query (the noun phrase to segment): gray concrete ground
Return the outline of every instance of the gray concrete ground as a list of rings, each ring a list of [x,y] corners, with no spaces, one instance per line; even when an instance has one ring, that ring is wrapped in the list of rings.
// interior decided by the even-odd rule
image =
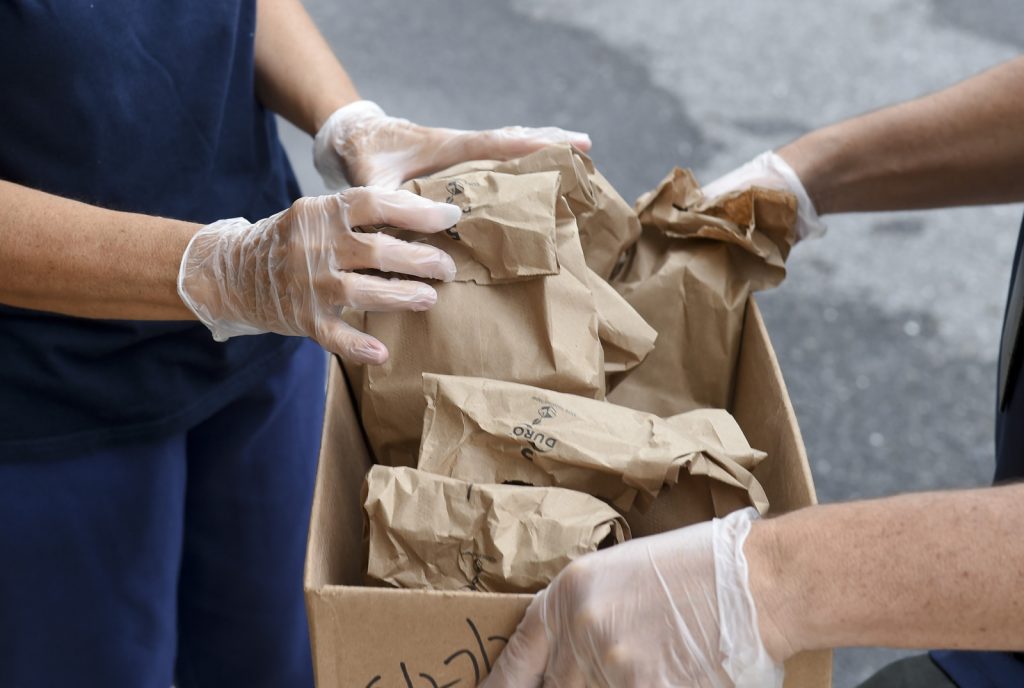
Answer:
[[[864,0],[840,4],[804,0],[664,1],[565,0],[344,2],[340,0],[307,0],[307,4],[363,93],[389,111],[424,123],[460,127],[555,124],[591,133],[596,163],[629,200],[654,185],[672,165],[690,166],[707,182],[756,154],[828,122],[933,90],[1015,55],[1024,44],[1024,7],[1019,0]],[[759,298],[800,420],[822,502],[855,499],[918,490],[981,485],[990,480],[993,460],[993,406],[998,335],[1020,207],[834,217],[827,238],[797,248],[784,286]],[[852,686],[899,653],[867,648],[836,653],[836,687]],[[290,128],[283,133],[307,194],[321,189],[309,162],[309,139]]]

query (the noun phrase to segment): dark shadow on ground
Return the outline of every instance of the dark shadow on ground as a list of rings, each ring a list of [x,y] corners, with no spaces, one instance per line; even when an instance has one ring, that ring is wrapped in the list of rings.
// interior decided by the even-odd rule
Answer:
[[[1019,48],[1024,48],[1024,4],[1019,0],[933,0],[933,18],[936,23],[967,31],[987,39],[1006,43]]]
[[[309,9],[366,98],[377,100],[387,111],[428,124],[457,127],[490,127],[510,124],[555,125],[589,132],[595,144],[593,155],[600,169],[629,201],[655,185],[673,165],[702,165],[712,153],[710,144],[673,96],[652,84],[642,62],[645,56],[616,50],[583,31],[529,19],[512,11],[506,4],[465,0],[397,0],[385,3],[310,3]]]

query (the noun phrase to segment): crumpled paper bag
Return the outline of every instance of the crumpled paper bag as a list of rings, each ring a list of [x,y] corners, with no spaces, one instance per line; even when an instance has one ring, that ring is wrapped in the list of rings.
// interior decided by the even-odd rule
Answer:
[[[565,199],[576,219],[585,260],[593,272],[590,282],[598,308],[605,359],[605,373],[621,373],[636,367],[654,347],[656,333],[606,282],[619,263],[625,250],[636,242],[641,232],[639,219],[635,211],[595,167],[587,155],[568,145],[553,145],[523,157],[507,161],[467,161],[441,172],[440,176],[458,175],[473,171],[486,170],[517,175],[553,170],[560,174],[559,194]]]
[[[454,283],[435,284],[439,300],[429,311],[373,313],[349,310],[343,316],[351,325],[380,339],[393,354],[381,366],[344,365],[353,385],[367,437],[378,461],[390,465],[415,465],[424,408],[421,373],[426,372],[479,376],[520,382],[596,398],[605,396],[605,348],[612,369],[627,369],[639,363],[653,347],[655,333],[615,291],[608,288],[585,264],[575,218],[560,193],[561,174],[553,171],[511,175],[498,172],[480,171],[416,181],[409,186],[430,199],[456,203],[464,209],[463,219],[450,231],[417,238],[449,251],[458,267]],[[383,229],[403,238],[411,238],[410,233]]]
[[[615,373],[624,373],[637,367],[654,348],[657,336],[656,332],[622,296],[605,280],[588,268],[588,280],[598,317],[598,334],[601,341],[606,379],[606,391],[610,391],[624,377]]]
[[[615,379],[615,388],[608,398],[615,403],[665,416],[703,407],[729,407],[732,397],[735,370],[747,301],[751,292],[777,285],[785,277],[785,261],[795,239],[796,201],[792,194],[758,187],[706,200],[690,171],[677,168],[653,191],[641,197],[636,204],[643,228],[641,239],[628,252],[622,268],[612,280],[613,286],[659,334],[655,350],[623,379]]]
[[[476,172],[449,178],[428,178],[413,180],[406,184],[407,189],[426,198],[454,203],[463,209],[464,217],[456,226],[441,234],[427,235],[413,231],[391,230],[391,234],[406,241],[432,244],[446,250],[457,264],[459,281],[492,284],[557,274],[559,270],[556,248],[556,215],[554,211],[558,196],[558,177],[553,171],[520,176],[495,172]]]
[[[748,446],[733,418],[723,410],[702,410],[667,419],[600,401],[523,385],[479,378],[432,375],[423,375],[427,404],[418,468],[427,471],[475,483],[506,483],[564,487],[594,495],[627,512],[636,505],[642,512],[666,485],[674,485],[689,475],[705,476],[727,489],[740,493],[746,503],[766,512],[768,505],[764,490],[749,471],[766,455]]]
[[[568,145],[553,145],[523,157],[507,161],[471,161],[460,164],[441,172],[438,176],[446,177],[474,170],[485,170],[513,174],[521,174],[545,171],[558,171],[561,176],[559,192],[566,200],[577,222],[582,247],[588,266],[604,279],[609,278],[617,264],[623,251],[637,240],[641,233],[640,222],[634,210],[595,167],[587,155]]]
[[[556,488],[473,484],[404,467],[392,468],[377,465],[368,472],[364,489],[364,505],[368,526],[368,577],[397,587],[517,593],[533,593],[545,587],[569,562],[585,554],[629,539],[629,530],[623,518],[600,500],[578,492]]]

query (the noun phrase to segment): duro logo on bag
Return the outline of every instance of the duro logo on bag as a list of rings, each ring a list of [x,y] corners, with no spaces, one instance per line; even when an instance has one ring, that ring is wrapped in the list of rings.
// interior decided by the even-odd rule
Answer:
[[[539,425],[543,419],[547,419],[554,418],[556,415],[555,407],[546,404],[540,407],[538,411],[538,418],[533,421],[533,425]]]
[[[531,459],[535,451],[543,453],[551,450],[555,448],[557,444],[557,439],[542,432],[538,432],[532,425],[523,423],[512,428],[512,435],[518,439],[525,440],[531,446],[522,448],[522,454],[526,459]]]
[[[461,179],[454,179],[447,182],[446,187],[448,195],[445,201],[446,203],[459,205],[456,202],[456,196],[460,196],[465,195],[465,188]],[[456,229],[453,227],[445,230],[445,233],[454,240],[461,240],[461,236]],[[471,205],[467,205],[461,209],[463,214],[468,214],[472,209]]]
[[[543,453],[553,450],[557,446],[558,440],[548,432],[540,432],[535,428],[546,419],[554,419],[557,415],[557,407],[551,404],[542,404],[537,411],[537,416],[529,423],[521,423],[513,427],[511,433],[516,439],[525,440],[530,446],[522,448],[521,453],[524,458],[532,460],[534,453],[539,452]]]

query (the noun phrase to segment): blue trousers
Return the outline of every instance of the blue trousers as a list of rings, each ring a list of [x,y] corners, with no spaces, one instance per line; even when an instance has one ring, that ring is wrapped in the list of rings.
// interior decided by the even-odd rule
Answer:
[[[187,432],[45,461],[0,460],[0,686],[15,688],[54,686],[159,688],[238,687],[309,688],[313,680],[302,589],[302,569],[324,401],[325,356],[318,346],[306,342],[257,383]]]

